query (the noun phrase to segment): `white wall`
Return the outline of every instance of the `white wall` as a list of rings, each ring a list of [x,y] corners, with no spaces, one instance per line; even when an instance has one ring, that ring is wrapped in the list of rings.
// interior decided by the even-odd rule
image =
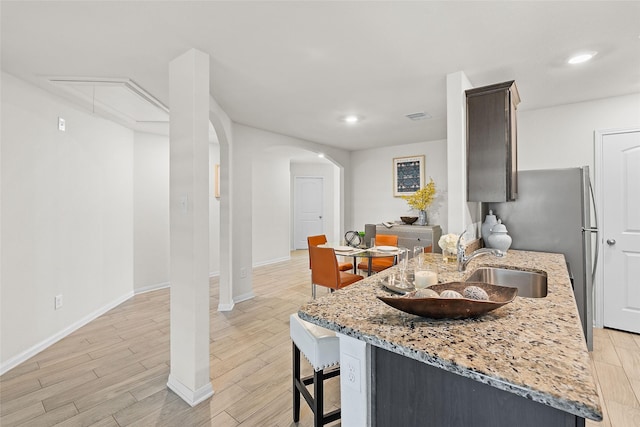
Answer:
[[[640,94],[630,95],[527,111],[518,111],[518,170],[561,168],[590,165],[593,172],[594,160],[594,130],[638,127],[640,123]],[[522,94],[523,100],[521,106],[526,105],[526,94]]]
[[[253,266],[257,266],[290,259],[290,182],[289,159],[273,153],[263,152],[253,158],[252,185],[252,226],[253,230],[252,245]]]
[[[134,148],[134,286],[137,292],[169,284],[169,144],[168,137],[146,133],[136,132]]]
[[[253,267],[289,259],[291,247],[291,176],[296,174],[322,176],[326,179],[325,203],[327,207],[326,222],[329,237],[334,236],[333,240],[339,239],[339,219],[336,215],[337,195],[335,191],[337,166],[329,165],[299,164],[290,168],[290,161],[280,150],[270,151],[284,143],[295,146],[299,140],[240,125],[239,137],[240,151],[240,180],[234,185],[247,186],[247,179],[251,177],[251,188],[247,195],[251,198],[250,209],[245,208],[235,214],[235,220],[243,220],[243,235],[249,234],[252,244],[250,259],[246,259],[245,249],[238,245],[234,245],[245,258],[240,267],[249,269]],[[169,216],[168,212],[169,184],[169,137],[136,132],[134,145],[135,259],[134,287],[137,292],[160,287],[168,284],[169,252]],[[214,197],[214,166],[220,162],[220,145],[210,143],[210,169],[211,173],[210,206],[210,275],[218,275],[220,267],[220,200]],[[238,270],[235,279],[242,279]],[[246,165],[251,161],[251,169]]]
[[[290,215],[293,222],[294,216],[293,210],[295,201],[294,195],[295,181],[295,177],[321,177],[324,179],[323,196],[323,232],[327,237],[328,241],[333,242],[339,242],[344,233],[340,233],[338,216],[336,215],[336,211],[339,207],[339,196],[340,192],[337,186],[339,183],[336,178],[338,167],[330,164],[298,163],[292,162],[290,166],[291,184],[291,199],[292,203]],[[290,245],[290,249],[295,249],[295,245],[293,233],[293,225],[292,223]]]
[[[449,191],[447,203],[448,207],[448,230],[442,230],[448,233],[458,234],[464,231],[466,232],[465,238],[479,237],[479,229],[482,221],[481,214],[481,203],[467,202],[467,170],[466,147],[467,143],[466,124],[466,98],[465,91],[473,87],[471,83],[463,71],[448,74],[446,79],[447,97],[447,178]]]
[[[292,147],[318,153],[323,152],[327,157],[348,169],[350,162],[350,153],[344,150],[238,124],[233,124],[233,142],[234,146],[233,157],[233,189],[236,199],[234,210],[234,221],[240,221],[240,227],[233,242],[234,269],[250,269],[253,265],[269,263],[288,258],[290,249],[290,207],[286,206],[286,213],[272,202],[269,206],[262,198],[273,196],[273,190],[266,190],[264,186],[254,187],[261,179],[270,179],[264,173],[276,174],[279,183],[283,181],[282,167],[286,170],[286,187],[289,192],[290,180],[288,159],[285,168],[279,159],[284,158],[281,148]],[[265,209],[276,210],[281,217],[277,222],[278,232],[262,237],[261,231],[256,236],[252,216],[254,203],[258,203]],[[239,278],[237,270],[234,277],[234,300],[240,300],[251,292],[251,277]],[[347,175],[341,195],[350,200],[347,194],[350,187]],[[253,250],[253,246],[261,248],[261,259],[251,259],[258,254]],[[264,217],[271,217],[270,211],[262,210],[258,214]],[[345,217],[349,216],[349,206],[344,206]],[[264,251],[265,245],[272,245],[268,252]],[[286,218],[286,225],[280,220]],[[281,157],[271,156],[277,153]],[[278,194],[278,200],[283,196]]]
[[[1,320],[2,345],[0,352],[0,361],[4,370],[18,359],[34,353],[112,304],[133,294],[133,132],[121,126],[81,111],[36,87],[3,73],[2,78],[2,199]],[[66,132],[57,131],[58,116],[66,119]],[[55,295],[63,295],[63,307],[54,311]]]
[[[289,259],[291,246],[290,168],[289,159],[278,150],[271,152],[274,147],[292,146],[319,151],[329,151],[323,146],[257,129],[234,124],[236,145],[234,152],[237,173],[234,177],[234,191],[239,205],[234,211],[234,221],[239,222],[240,231],[233,242],[234,264],[238,270],[233,278],[234,294],[237,302],[251,295],[250,272],[252,267]],[[168,238],[169,228],[168,205],[169,142],[167,137],[136,132],[135,155],[135,229],[135,276],[134,284],[136,292],[168,285]],[[217,275],[220,270],[220,200],[214,197],[213,189],[215,164],[220,163],[220,145],[210,144],[210,275]],[[332,209],[327,213],[329,228],[340,229],[334,225],[339,222],[335,212],[336,194],[328,189],[325,196]],[[307,169],[307,173],[319,173],[327,177],[331,189],[335,188],[336,167],[328,165],[321,172],[317,169]],[[340,149],[337,158],[348,159]],[[247,277],[241,277],[240,269],[246,269]]]
[[[594,164],[594,131],[602,129],[631,128],[640,125],[640,94],[630,95],[527,111],[518,111],[518,170],[553,168],[562,168]],[[352,155],[353,203],[354,224],[357,229],[366,223],[379,223],[384,220],[396,220],[408,213],[406,203],[401,199],[392,197],[392,158],[420,154],[426,154],[426,176],[433,176],[439,190],[447,190],[447,162],[446,141],[432,141],[423,143],[358,151]],[[443,227],[443,232],[447,232],[446,198],[444,204],[435,212],[430,212],[429,223],[437,223]],[[441,192],[439,196],[447,196]]]
[[[425,185],[431,176],[434,180],[438,192],[435,202],[428,210],[428,225],[440,225],[445,233],[447,229],[447,152],[446,140],[434,141],[364,150],[354,152],[352,156],[353,206],[354,227],[362,232],[366,223],[378,224],[384,221],[399,221],[401,216],[417,216],[417,212],[410,209],[405,200],[401,198],[393,196],[393,158],[408,156],[425,155]]]
[[[167,286],[169,282],[169,140],[167,136],[136,132],[134,148],[134,287],[136,292]],[[209,255],[209,271],[211,276],[218,275],[220,268],[219,246],[220,232],[220,202],[214,195],[214,177],[215,165],[220,163],[220,146],[212,142],[209,146],[210,177],[209,206],[209,240],[210,244]]]
[[[557,106],[535,110],[526,110],[526,94],[522,94],[523,98],[518,115],[518,170],[561,168],[590,165],[593,177],[594,171],[594,131],[604,129],[628,128],[640,125],[640,94],[636,94]],[[479,225],[478,221],[483,221],[474,203],[467,204],[470,216],[463,220],[468,226],[471,222]],[[449,95],[448,104],[454,104],[455,109],[448,108],[448,113],[458,114],[461,97],[454,93]],[[459,146],[459,134],[454,134],[454,145]],[[463,90],[470,84],[462,76]],[[458,120],[455,127],[463,126],[464,120]],[[456,122],[455,117],[448,117],[448,122]],[[453,174],[461,171],[449,171],[450,181]],[[448,127],[449,139],[454,132]],[[450,158],[448,164],[456,163],[455,159]],[[460,78],[456,75],[449,75],[448,82],[450,77]],[[461,194],[465,194],[467,190],[463,190]],[[450,145],[449,156],[452,153]],[[466,161],[462,160],[462,166]]]
[[[293,146],[325,151],[325,147],[269,132],[236,124],[234,156],[237,162],[234,189],[237,200],[243,203],[234,210],[234,221],[239,221],[240,235],[233,243],[235,256],[234,263],[238,270],[234,276],[234,297],[244,298],[251,294],[249,270],[253,267],[289,259],[291,247],[290,226],[291,222],[290,171],[289,159],[278,150],[271,152],[274,147]],[[136,132],[135,153],[135,278],[134,285],[137,292],[162,286],[168,284],[169,255],[168,250],[169,220],[168,207],[169,141],[167,137]],[[220,270],[220,200],[215,198],[213,189],[215,164],[220,164],[220,145],[210,144],[210,275],[218,275]],[[335,187],[335,171],[339,168],[328,165],[321,169],[307,169],[306,173],[321,174],[331,183],[325,197],[330,201],[331,211],[327,213],[329,225],[335,229],[335,193],[329,190]],[[240,269],[246,269],[247,277],[241,277]]]

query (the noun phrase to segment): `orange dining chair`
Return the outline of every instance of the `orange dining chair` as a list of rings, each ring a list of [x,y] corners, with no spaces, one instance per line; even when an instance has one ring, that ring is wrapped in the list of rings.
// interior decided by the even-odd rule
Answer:
[[[317,246],[327,243],[327,239],[325,235],[321,235],[307,236],[308,247]],[[349,262],[338,262],[338,267],[340,271],[347,271],[353,269],[353,264]],[[315,287],[313,283],[311,285],[313,298],[315,299]],[[309,253],[309,267],[311,270],[311,257]]]
[[[395,257],[391,256],[392,257],[378,257],[372,258],[371,263],[371,271],[378,272],[382,271],[394,265]],[[375,246],[398,246],[398,235],[390,235],[383,234],[375,236]],[[362,261],[356,266],[360,270],[368,271],[368,260]]]
[[[312,289],[313,298],[315,299],[316,284],[322,286],[329,288],[333,291],[345,287],[363,279],[363,276],[346,272],[343,272],[338,269],[338,262],[333,248],[325,248],[317,246],[309,246],[309,252],[311,261]]]
[[[307,239],[308,243],[308,247],[322,245],[327,243],[327,239],[325,235],[317,235],[315,236],[308,236]],[[339,270],[342,271],[347,271],[353,269],[353,264],[349,262],[338,262]],[[311,267],[311,259],[310,261],[310,269]]]

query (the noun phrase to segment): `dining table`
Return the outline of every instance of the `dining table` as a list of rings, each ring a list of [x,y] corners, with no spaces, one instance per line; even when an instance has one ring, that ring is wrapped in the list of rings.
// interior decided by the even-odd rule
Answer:
[[[357,275],[357,258],[367,258],[368,262],[367,276],[372,275],[372,262],[373,258],[390,257],[394,257],[394,265],[398,263],[398,255],[409,249],[405,248],[392,246],[375,246],[371,247],[355,246],[357,247],[341,244],[328,243],[318,246],[333,248],[337,256],[348,257],[353,257],[353,273]]]

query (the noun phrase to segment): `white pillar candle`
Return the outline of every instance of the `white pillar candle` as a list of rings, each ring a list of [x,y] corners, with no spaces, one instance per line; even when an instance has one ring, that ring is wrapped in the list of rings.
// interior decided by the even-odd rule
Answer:
[[[415,288],[424,288],[438,283],[437,274],[436,272],[428,270],[420,270],[415,272]]]

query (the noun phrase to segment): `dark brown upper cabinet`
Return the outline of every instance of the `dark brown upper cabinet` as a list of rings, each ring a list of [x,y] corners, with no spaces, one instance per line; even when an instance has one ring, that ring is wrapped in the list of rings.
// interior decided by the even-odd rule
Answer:
[[[502,202],[515,200],[517,196],[517,137],[516,110],[521,100],[514,80],[507,82],[466,90],[467,144],[467,200],[475,202]]]

